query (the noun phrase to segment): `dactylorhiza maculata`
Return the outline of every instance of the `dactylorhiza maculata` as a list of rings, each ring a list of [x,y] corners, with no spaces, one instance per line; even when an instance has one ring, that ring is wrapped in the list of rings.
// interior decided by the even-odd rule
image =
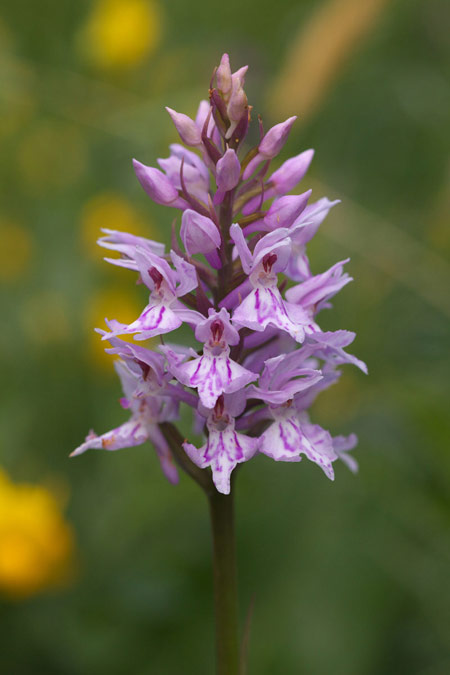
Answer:
[[[106,228],[98,244],[119,255],[105,260],[132,271],[136,279],[149,288],[149,299],[140,316],[129,325],[107,318],[107,330],[97,330],[109,345],[106,351],[118,356],[115,366],[125,392],[120,404],[131,413],[128,422],[98,437],[93,431],[72,454],[77,456],[89,449],[117,450],[151,441],[167,479],[176,484],[178,476],[167,428],[179,419],[181,403],[192,408],[193,431],[205,434],[200,448],[185,439],[181,449],[196,466],[209,471],[219,493],[229,494],[231,475],[236,466],[262,453],[277,461],[298,462],[304,457],[318,465],[329,479],[334,480],[334,463],[340,459],[354,472],[358,465],[348,453],[357,443],[356,435],[334,436],[309,419],[308,409],[318,394],[339,380],[341,364],[351,363],[366,372],[366,365],[344,350],[356,336],[347,330],[322,331],[317,320],[320,311],[331,306],[329,300],[352,279],[344,270],[347,259],[318,274],[312,274],[306,248],[334,204],[325,197],[310,203],[311,190],[289,195],[303,179],[314,154],[312,150],[302,151],[271,172],[271,161],[280,153],[295,121],[295,116],[265,131],[259,118],[259,144],[249,150],[244,143],[251,119],[251,110],[243,87],[247,66],[232,74],[226,53],[214,73],[208,100],[200,102],[195,120],[167,108],[182,142],[171,145],[169,157],[158,160],[159,169],[134,161],[135,174],[150,199],[181,214],[181,227],[173,224],[171,250],[167,252],[162,243]],[[198,343],[195,349],[170,342],[170,334],[185,323]],[[146,340],[161,336],[160,343],[154,350],[144,346]],[[138,344],[121,340],[124,335],[133,335]]]

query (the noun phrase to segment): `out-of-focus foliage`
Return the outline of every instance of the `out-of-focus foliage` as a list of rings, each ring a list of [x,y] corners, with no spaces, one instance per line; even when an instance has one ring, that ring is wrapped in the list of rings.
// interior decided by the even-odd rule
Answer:
[[[256,112],[262,113],[267,125],[296,112],[299,116],[285,156],[315,146],[316,158],[303,186],[343,201],[326,220],[310,251],[314,273],[351,254],[350,272],[356,280],[336,298],[334,311],[320,320],[326,329],[349,327],[359,334],[353,350],[370,365],[369,379],[348,367],[339,385],[320,396],[312,415],[335,434],[358,431],[360,472],[356,479],[341,466],[332,485],[312,466],[275,464],[260,457],[243,468],[236,483],[242,620],[254,595],[249,674],[442,675],[450,671],[449,524],[450,435],[449,412],[450,166],[448,160],[450,93],[449,5],[445,0],[354,1],[350,0],[256,1],[209,4],[202,1],[48,0],[33,4],[18,0],[0,8],[0,266],[2,329],[0,333],[1,393],[1,464],[11,477],[10,495],[26,484],[68,484],[68,518],[77,536],[76,573],[66,578],[66,585],[47,590],[47,581],[31,584],[21,598],[4,592],[1,601],[0,671],[17,674],[211,673],[213,649],[210,547],[206,506],[195,485],[183,478],[177,488],[165,483],[150,445],[114,453],[92,452],[75,461],[66,457],[92,427],[100,433],[120,423],[119,384],[93,330],[107,316],[129,321],[145,304],[145,288],[131,285],[127,271],[108,267],[92,244],[100,227],[118,228],[169,241],[170,225],[164,210],[149,202],[132,174],[131,157],[153,165],[176,137],[164,104],[193,115],[199,98],[206,96],[211,71],[223,51],[230,51],[233,65],[250,64],[246,87]],[[55,509],[59,528],[39,558],[69,546],[71,534]],[[26,534],[14,519],[18,502],[3,500],[2,526]],[[35,508],[31,512],[42,535],[50,523]]]

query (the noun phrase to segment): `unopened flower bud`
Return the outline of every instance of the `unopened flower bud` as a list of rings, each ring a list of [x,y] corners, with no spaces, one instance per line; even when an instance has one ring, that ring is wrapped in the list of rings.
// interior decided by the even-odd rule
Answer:
[[[133,164],[136,175],[145,192],[149,195],[152,200],[159,204],[181,208],[186,204],[179,196],[178,192],[167,177],[160,171],[155,168],[147,166],[134,159]]]
[[[247,66],[243,66],[234,73],[232,75],[232,80],[233,84],[237,82],[239,82],[240,86],[243,87],[245,82],[245,76],[248,70],[248,66],[246,65]]]
[[[310,149],[305,151],[283,163],[279,169],[274,172],[265,185],[263,196],[263,202],[279,195],[284,195],[292,190],[303,178],[311,162],[314,155],[314,150]],[[242,208],[242,214],[247,215],[253,213],[256,209],[261,208],[261,195],[256,195],[249,200]]]
[[[187,253],[191,255],[199,253],[204,254],[215,252],[221,243],[221,237],[218,228],[211,219],[198,213],[192,209],[188,209],[183,212],[180,235]]]
[[[232,85],[231,92],[227,106],[227,113],[231,124],[226,134],[226,139],[230,139],[238,123],[241,119],[248,106],[247,96],[243,88],[245,76],[247,70],[247,66],[245,66],[232,75]]]
[[[241,117],[244,111],[247,106],[247,98],[244,89],[239,85],[233,90],[227,109],[228,115],[231,121],[237,123]]]
[[[263,155],[267,159],[275,157],[280,152],[286,141],[291,128],[297,117],[293,116],[285,121],[274,126],[266,133],[259,145],[258,149],[259,153]]]
[[[182,141],[187,145],[192,146],[196,146],[201,144],[201,132],[194,121],[189,117],[183,113],[179,113],[168,107],[165,108],[171,117]]]
[[[273,202],[263,220],[267,230],[271,231],[280,227],[289,228],[304,210],[312,191],[309,190],[299,195],[289,195],[280,197]]]
[[[302,180],[308,169],[314,155],[314,150],[309,149],[296,156],[291,158],[284,162],[278,170],[273,173],[269,180],[269,185],[273,186],[275,193],[280,195],[285,194],[291,190]]]
[[[232,84],[232,77],[230,65],[229,57],[227,53],[222,56],[220,64],[217,69],[216,73],[217,81],[217,86],[219,90],[225,99],[231,90]]]
[[[235,151],[232,149],[228,149],[223,156],[217,163],[216,168],[216,182],[219,190],[225,192],[232,190],[238,184],[240,175],[240,163]]]
[[[245,169],[243,176],[245,181],[250,176],[261,162],[271,159],[279,153],[284,145],[291,128],[297,117],[293,116],[285,121],[274,126],[265,134],[258,147],[258,153],[249,163]]]

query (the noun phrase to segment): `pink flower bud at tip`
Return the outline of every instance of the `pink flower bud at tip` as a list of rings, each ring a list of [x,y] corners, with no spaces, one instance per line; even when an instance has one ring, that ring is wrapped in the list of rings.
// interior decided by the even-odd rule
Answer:
[[[226,100],[227,94],[231,91],[232,83],[232,75],[230,65],[229,57],[226,53],[222,56],[220,64],[217,69],[216,73],[217,81],[217,87]]]

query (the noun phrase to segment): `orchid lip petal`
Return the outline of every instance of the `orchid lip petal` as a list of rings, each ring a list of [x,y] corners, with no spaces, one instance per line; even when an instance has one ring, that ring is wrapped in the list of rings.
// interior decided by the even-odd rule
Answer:
[[[232,320],[234,325],[239,328],[246,327],[255,331],[263,331],[267,326],[271,325],[290,334],[298,342],[303,342],[305,335],[305,325],[307,325],[307,317],[303,315],[301,309],[284,302],[277,287],[257,287],[247,296],[234,312]],[[292,317],[293,313],[297,314],[295,321]]]
[[[231,487],[230,483],[231,473],[237,465],[252,458],[258,449],[259,439],[250,437],[235,431],[235,425],[234,418],[227,415],[228,411],[224,410],[225,420],[216,420],[214,411],[209,414],[207,421],[209,435],[205,445],[198,449],[190,443],[184,442],[183,448],[194,463],[201,468],[211,467],[214,483],[218,491],[224,494],[229,494]]]

